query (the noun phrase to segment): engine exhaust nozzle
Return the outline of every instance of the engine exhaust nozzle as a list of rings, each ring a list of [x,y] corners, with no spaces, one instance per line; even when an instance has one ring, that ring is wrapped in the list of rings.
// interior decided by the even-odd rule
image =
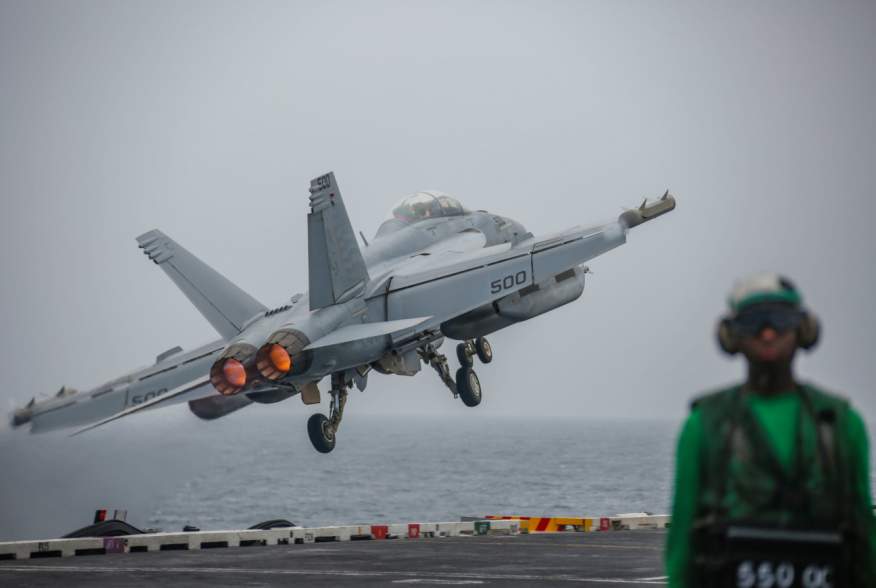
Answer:
[[[258,350],[255,360],[255,368],[262,377],[272,381],[280,379],[288,375],[303,373],[310,367],[311,353],[303,351],[310,343],[309,339],[303,332],[293,329],[283,329],[273,334],[263,346]]]
[[[237,343],[229,346],[211,368],[210,373],[211,383],[220,394],[227,396],[235,395],[241,391],[252,381],[253,361],[256,351],[254,346],[244,343]]]

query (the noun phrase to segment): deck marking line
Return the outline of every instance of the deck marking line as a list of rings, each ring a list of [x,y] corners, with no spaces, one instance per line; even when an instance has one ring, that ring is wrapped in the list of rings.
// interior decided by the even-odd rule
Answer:
[[[408,577],[497,580],[514,581],[557,581],[581,583],[597,583],[636,584],[663,585],[666,581],[599,577],[583,577],[568,575],[502,574],[445,572],[377,571],[353,570],[302,570],[268,569],[197,567],[116,567],[96,566],[0,565],[0,572],[41,572],[45,573],[56,572],[89,573],[202,574],[228,574],[316,576],[374,577],[393,577],[404,576]]]
[[[484,580],[456,580],[448,579],[426,578],[420,579],[404,579],[391,581],[394,584],[426,584],[449,585],[477,585],[484,584]]]

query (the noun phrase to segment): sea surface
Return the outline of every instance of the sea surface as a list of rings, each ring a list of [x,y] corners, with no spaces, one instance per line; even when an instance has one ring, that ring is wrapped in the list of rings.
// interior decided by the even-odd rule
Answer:
[[[308,441],[301,412],[256,407],[209,424],[178,411],[172,418],[147,415],[134,426],[121,422],[72,439],[65,433],[38,436],[8,432],[0,434],[0,540],[59,536],[89,523],[95,508],[127,509],[129,521],[143,528],[178,530],[188,523],[203,529],[244,528],[267,519],[285,518],[302,525],[459,520],[460,516],[498,514],[595,516],[628,512],[668,513],[677,422],[642,420],[585,420],[574,418],[495,418],[472,414],[460,418],[347,414],[333,454],[317,454]]]
[[[334,452],[320,455],[310,446],[305,427],[307,414],[294,404],[251,407],[214,422],[199,421],[183,406],[147,413],[71,438],[68,431],[34,436],[24,431],[0,431],[0,541],[57,537],[89,524],[96,508],[125,509],[130,522],[139,527],[175,531],[188,524],[207,530],[245,528],[267,519],[284,518],[301,525],[460,520],[461,516],[508,515],[554,515],[595,516],[634,512],[668,513],[670,509],[675,444],[680,422],[661,420],[593,420],[576,417],[554,418],[497,417],[481,411],[440,417],[347,413]]]

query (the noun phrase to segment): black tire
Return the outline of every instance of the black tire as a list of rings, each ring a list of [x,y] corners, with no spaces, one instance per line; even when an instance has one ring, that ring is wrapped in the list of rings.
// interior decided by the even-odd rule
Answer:
[[[478,337],[475,341],[476,352],[478,357],[483,364],[487,364],[491,362],[493,358],[493,354],[491,346],[487,339],[484,337]]]
[[[456,347],[456,352],[459,362],[462,367],[471,368],[473,365],[473,361],[471,357],[466,353],[465,347],[466,347],[465,343],[459,343]]]
[[[331,430],[330,422],[326,416],[318,413],[313,415],[308,419],[307,428],[309,437],[315,449],[322,453],[329,453],[334,449],[336,442],[335,432]]]
[[[145,532],[123,521],[112,519],[105,521],[99,522],[77,530],[62,537],[64,538],[105,537],[112,537],[141,534]]]
[[[274,519],[259,523],[248,528],[254,530],[266,530],[280,528],[288,528],[295,527],[295,524],[285,519]]]
[[[466,367],[461,367],[456,374],[456,386],[457,392],[464,404],[469,407],[474,407],[479,405],[482,399],[480,382],[474,370]]]

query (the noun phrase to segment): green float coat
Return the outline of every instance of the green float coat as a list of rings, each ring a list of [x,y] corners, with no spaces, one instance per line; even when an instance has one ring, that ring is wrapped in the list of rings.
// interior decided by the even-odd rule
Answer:
[[[690,541],[690,532],[699,508],[701,492],[701,449],[707,441],[706,435],[717,435],[717,431],[705,431],[700,409],[694,408],[684,424],[678,441],[675,486],[671,527],[668,535],[665,560],[671,587],[691,587],[689,579],[692,551]],[[794,390],[775,395],[763,396],[749,393],[746,397],[746,407],[754,416],[779,464],[789,473],[794,466],[795,438],[801,407],[800,396]],[[876,524],[872,520],[867,429],[860,417],[854,410],[849,410],[848,426],[837,432],[837,442],[851,448],[850,464],[856,471],[853,477],[860,486],[854,494],[866,500],[856,511],[869,518],[871,566],[876,566]]]

